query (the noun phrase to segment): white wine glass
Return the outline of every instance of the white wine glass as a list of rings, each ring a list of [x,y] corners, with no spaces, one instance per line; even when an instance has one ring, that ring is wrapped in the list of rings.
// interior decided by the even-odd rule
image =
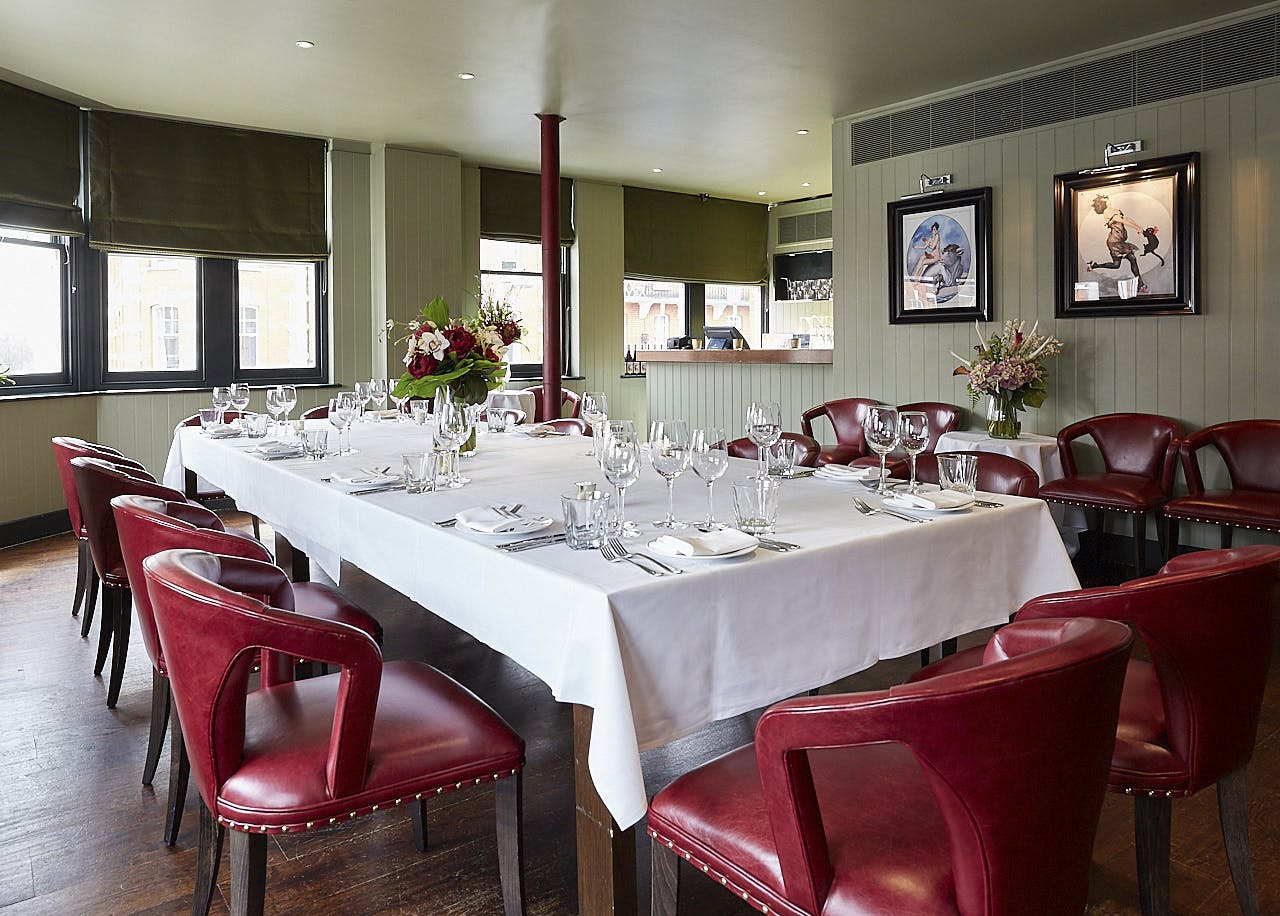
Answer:
[[[250,402],[251,396],[250,390],[247,384],[237,383],[230,386],[230,405],[238,413],[242,415]]]
[[[280,400],[280,394],[279,387],[274,387],[266,390],[265,398],[267,410],[272,419],[273,428],[278,428],[281,422],[281,417],[283,410]]]
[[[768,452],[781,436],[781,413],[779,405],[775,402],[753,402],[746,410],[746,429],[748,437],[758,448],[759,476],[768,477]]]
[[[230,386],[219,386],[212,389],[212,405],[218,412],[218,423],[223,424],[225,419],[224,415],[226,411],[231,405],[231,390]]]
[[[666,480],[668,500],[666,517],[654,523],[656,527],[671,529],[682,529],[688,527],[687,523],[677,520],[674,515],[673,498],[674,481],[689,465],[691,458],[689,433],[686,424],[679,420],[658,420],[651,424],[649,442],[650,461],[655,471]]]
[[[898,420],[899,443],[908,454],[910,461],[910,479],[908,489],[908,493],[917,493],[919,488],[916,478],[916,466],[917,456],[927,448],[930,436],[928,418],[923,411],[900,411]]]
[[[714,515],[713,489],[715,481],[725,474],[729,465],[726,436],[723,428],[707,427],[694,430],[691,446],[691,465],[696,475],[707,482],[707,514],[705,519],[698,527],[709,531],[722,529],[726,526],[716,521]]]
[[[437,392],[435,403],[435,412],[434,435],[436,443],[449,453],[450,470],[445,485],[450,488],[458,488],[470,481],[466,478],[462,477],[458,469],[460,447],[469,434],[466,412],[461,404],[454,402],[451,398],[442,396],[445,392]]]
[[[625,508],[626,489],[638,480],[641,467],[641,454],[638,440],[630,420],[610,425],[608,429],[602,436],[599,460],[605,480],[615,488],[616,514],[611,529],[627,539],[640,537],[640,529],[626,519]]]
[[[406,417],[404,406],[406,402],[410,399],[411,395],[407,393],[402,396],[396,396],[394,392],[396,387],[399,383],[399,379],[389,379],[386,381],[389,399],[395,404],[397,414],[396,421],[401,422],[405,421]]]
[[[363,412],[368,406],[372,399],[371,383],[367,381],[356,382],[353,387],[355,396],[358,404],[358,410],[357,417],[363,416]]]
[[[864,433],[867,444],[880,458],[880,478],[876,492],[882,496],[888,493],[886,482],[886,456],[896,448],[899,443],[898,428],[898,417],[896,408],[877,405],[869,408],[864,424]]]
[[[592,452],[586,453],[594,458],[597,454],[600,425],[608,419],[608,401],[605,393],[597,392],[584,392],[581,401],[581,417],[591,426],[593,442]]]
[[[291,412],[297,404],[298,397],[295,385],[280,385],[275,388],[278,392],[277,399],[284,412],[284,421],[287,425],[289,421]]]
[[[385,408],[388,396],[387,378],[374,378],[369,381],[372,402],[378,414],[376,419],[381,421],[381,413]]]
[[[339,454],[344,456],[358,453],[351,446],[351,427],[360,412],[361,402],[358,395],[354,392],[340,392],[330,403],[329,419],[332,424],[339,429]],[[342,437],[345,433],[345,445],[343,445]]]

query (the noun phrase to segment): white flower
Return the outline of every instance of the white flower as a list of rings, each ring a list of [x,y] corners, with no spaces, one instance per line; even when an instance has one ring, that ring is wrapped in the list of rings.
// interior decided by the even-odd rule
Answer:
[[[393,331],[395,328],[395,323],[394,319],[387,319],[385,325],[386,331]]]
[[[440,360],[449,349],[449,342],[443,335],[436,331],[430,331],[417,338],[419,348]]]
[[[420,322],[416,320],[412,320],[408,322],[407,327],[410,332],[417,331],[421,326]]]

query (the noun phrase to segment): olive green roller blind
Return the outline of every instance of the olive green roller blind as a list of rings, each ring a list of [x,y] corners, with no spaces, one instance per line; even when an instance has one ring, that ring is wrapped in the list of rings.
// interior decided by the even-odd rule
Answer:
[[[0,82],[0,224],[29,230],[62,235],[83,235],[83,219],[80,203],[79,109],[75,106],[6,82]]]
[[[104,112],[89,113],[90,246],[103,249],[171,252],[204,256],[321,259],[327,257],[325,143],[321,140]]]
[[[768,209],[765,205],[640,188],[624,187],[624,270],[627,276],[697,282],[719,282],[743,284],[760,284],[766,282],[768,273],[767,254]]]
[[[520,241],[538,241],[541,237],[541,177],[537,174],[489,168],[480,168],[480,230],[483,237]],[[574,239],[572,220],[572,180],[567,178],[560,178],[560,239],[562,244],[570,245]]]

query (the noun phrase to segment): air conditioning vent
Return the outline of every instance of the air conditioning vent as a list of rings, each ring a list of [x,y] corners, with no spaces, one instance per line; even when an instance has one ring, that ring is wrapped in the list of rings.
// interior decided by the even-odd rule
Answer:
[[[933,147],[974,140],[975,134],[975,96],[970,94],[932,105],[931,138]]]
[[[1203,85],[1206,91],[1275,75],[1276,36],[1275,16],[1220,28],[1204,35]]]
[[[895,156],[924,150],[930,148],[930,106],[923,106],[890,115],[892,154]]]
[[[1022,129],[1022,83],[1014,83],[990,89],[981,90],[975,94],[975,137],[979,139]]]
[[[890,119],[886,116],[851,124],[852,151],[852,165],[888,158],[891,154],[890,131]]]
[[[832,237],[832,211],[829,209],[815,212],[779,217],[777,224],[777,246],[781,246],[828,240]]]
[[[832,211],[828,209],[815,213],[815,232],[814,239],[819,240],[832,238],[833,231]]]
[[[1149,48],[1138,50],[1135,55],[1135,104],[1146,104],[1195,93],[1201,90],[1203,36],[1193,36]]]
[[[1134,54],[1125,54],[1079,66],[1074,69],[1075,89],[1075,117],[1084,117],[1132,107],[1134,103]]]
[[[788,216],[784,217],[780,217],[777,222],[778,244],[794,244],[798,238],[798,217],[794,216]]]
[[[1024,129],[1071,119],[1074,115],[1074,68],[1031,77],[1023,81],[1023,94],[1022,111]]]

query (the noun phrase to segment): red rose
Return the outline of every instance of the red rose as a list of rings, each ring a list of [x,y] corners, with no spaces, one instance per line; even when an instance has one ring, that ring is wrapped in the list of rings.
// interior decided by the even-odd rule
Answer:
[[[455,326],[444,329],[440,332],[449,343],[449,350],[458,357],[464,356],[475,346],[476,340],[473,334],[465,328]]]
[[[483,355],[484,359],[494,362],[500,362],[500,359],[496,353],[492,348],[487,348]]]
[[[513,320],[507,320],[498,325],[497,329],[503,344],[509,346],[521,337],[521,329],[518,323]]]
[[[415,354],[408,367],[408,373],[417,380],[433,373],[438,368],[439,362],[436,358],[428,353],[419,352]]]

